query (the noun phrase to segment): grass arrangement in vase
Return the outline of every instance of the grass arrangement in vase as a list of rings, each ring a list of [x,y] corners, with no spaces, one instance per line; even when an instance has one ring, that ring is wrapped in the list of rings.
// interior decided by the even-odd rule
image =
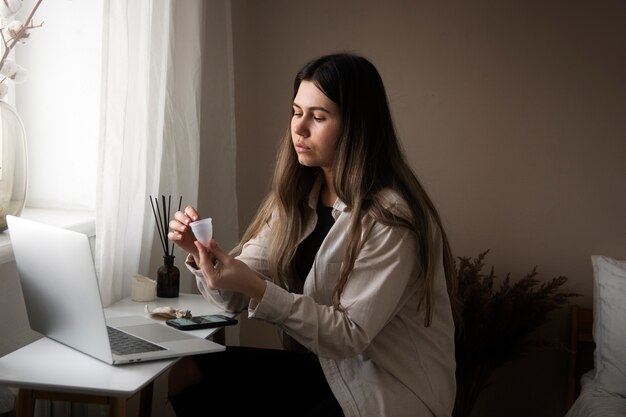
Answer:
[[[149,196],[150,201],[164,255],[164,264],[157,270],[157,287],[156,289],[157,297],[166,298],[175,298],[179,296],[180,280],[180,271],[174,264],[174,243],[170,248],[167,236],[169,227],[168,225],[171,214],[171,195],[167,198],[163,195],[159,203],[159,198],[155,197]],[[179,211],[182,203],[182,195],[178,204]]]
[[[495,370],[508,362],[521,357],[532,348],[545,344],[541,341],[532,341],[529,337],[532,332],[547,321],[547,314],[568,302],[568,298],[579,294],[561,292],[560,288],[568,279],[561,275],[541,284],[536,278],[538,273],[536,268],[513,284],[508,273],[498,289],[494,288],[496,277],[493,266],[488,274],[481,273],[488,250],[474,258],[460,258],[457,269],[458,295],[461,306],[462,324],[456,329],[457,391],[453,417],[469,417],[480,393],[489,383],[490,377]]]

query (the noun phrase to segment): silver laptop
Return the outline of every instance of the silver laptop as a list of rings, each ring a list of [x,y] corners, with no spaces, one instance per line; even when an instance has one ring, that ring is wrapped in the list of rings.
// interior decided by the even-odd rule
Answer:
[[[30,324],[33,330],[77,350],[113,365],[178,357],[186,355],[221,351],[226,350],[224,346],[175,329],[142,316],[117,317],[106,320],[102,305],[89,238],[83,234],[25,219],[8,215],[7,222]],[[111,346],[112,341],[119,337],[136,339],[122,347]]]

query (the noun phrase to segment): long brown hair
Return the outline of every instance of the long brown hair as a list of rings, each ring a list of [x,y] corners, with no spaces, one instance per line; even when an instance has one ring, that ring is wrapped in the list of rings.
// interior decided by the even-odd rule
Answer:
[[[444,268],[448,290],[455,320],[457,316],[456,299],[456,282],[454,262],[446,234],[437,210],[405,159],[394,128],[382,79],[374,66],[365,58],[350,53],[340,53],[320,57],[309,62],[295,76],[293,91],[294,99],[302,80],[312,81],[330,100],[337,104],[341,112],[342,130],[337,145],[333,168],[335,189],[339,198],[343,201],[352,213],[352,220],[348,230],[349,238],[339,280],[333,295],[333,305],[341,310],[340,298],[363,243],[362,219],[366,215],[383,224],[407,228],[415,234],[417,245],[416,255],[421,267],[419,274],[423,281],[424,290],[420,304],[425,306],[425,326],[431,324],[433,308],[433,284],[439,247],[436,243],[437,233],[441,235]],[[242,244],[258,234],[265,225],[271,223],[268,259],[272,279],[280,286],[288,289],[293,270],[293,261],[303,224],[304,212],[310,192],[320,169],[299,164],[292,142],[290,129],[286,130],[279,149],[271,189],[238,246],[233,252],[239,251]],[[404,198],[410,209],[410,217],[402,217],[386,208],[379,196],[382,189],[392,189]]]

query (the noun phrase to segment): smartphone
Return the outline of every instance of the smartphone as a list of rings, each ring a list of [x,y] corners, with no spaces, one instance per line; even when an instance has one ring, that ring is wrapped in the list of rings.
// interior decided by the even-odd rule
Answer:
[[[166,324],[180,330],[194,330],[199,329],[220,327],[238,324],[238,320],[224,315],[216,314],[211,315],[206,315],[194,316],[190,318],[179,318],[166,320]]]

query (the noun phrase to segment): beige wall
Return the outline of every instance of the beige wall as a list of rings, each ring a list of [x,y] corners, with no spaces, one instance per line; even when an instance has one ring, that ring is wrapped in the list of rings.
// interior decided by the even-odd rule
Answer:
[[[589,255],[600,254],[626,259],[626,81],[626,5],[620,1],[449,1],[283,1],[232,0],[232,14],[237,142],[237,191],[240,228],[246,226],[269,184],[276,144],[288,120],[293,75],[306,60],[323,53],[349,49],[367,56],[377,65],[385,82],[396,125],[411,164],[440,209],[457,256],[474,256],[489,248],[488,262],[501,276],[510,271],[515,280],[537,265],[540,280],[563,274],[569,278],[567,289],[584,295],[574,301],[584,305],[591,304],[592,277]],[[556,416],[563,415],[565,354],[550,349],[537,352],[497,373],[496,386],[486,390],[478,406],[481,416]],[[566,311],[559,312],[540,333],[558,342],[566,338]]]
[[[585,295],[575,301],[590,306],[592,286],[589,255],[601,253],[626,260],[626,81],[626,4],[622,1],[470,1],[354,1],[232,0],[232,32],[234,53],[237,149],[237,187],[240,229],[246,225],[264,193],[271,174],[276,141],[286,127],[293,75],[305,61],[319,54],[346,49],[364,54],[377,65],[386,83],[397,127],[412,165],[442,211],[457,256],[471,256],[491,248],[487,261],[502,275],[510,271],[515,279],[537,264],[542,280],[557,275],[569,276],[568,289]],[[477,417],[563,416],[565,354],[550,349],[537,351],[499,371],[477,405]],[[14,263],[0,264],[0,315],[15,318],[1,327],[0,356],[39,337],[28,326]],[[207,39],[216,41],[209,55],[227,61],[229,52],[222,49],[231,29],[215,23],[231,19],[226,3],[210,0],[217,14],[207,18]],[[229,213],[237,208],[212,200],[201,191],[223,182],[209,175],[212,161],[222,153],[204,145],[199,204]],[[223,121],[229,119],[228,91],[207,87],[207,97],[220,97],[225,106],[211,106],[209,129],[213,135],[230,134]],[[242,319],[242,342],[272,346],[276,333],[268,326],[252,326]],[[538,333],[561,342],[566,337],[566,311],[561,311]],[[231,243],[237,223],[224,216],[215,228]],[[226,78],[223,66],[210,75],[216,79]]]

